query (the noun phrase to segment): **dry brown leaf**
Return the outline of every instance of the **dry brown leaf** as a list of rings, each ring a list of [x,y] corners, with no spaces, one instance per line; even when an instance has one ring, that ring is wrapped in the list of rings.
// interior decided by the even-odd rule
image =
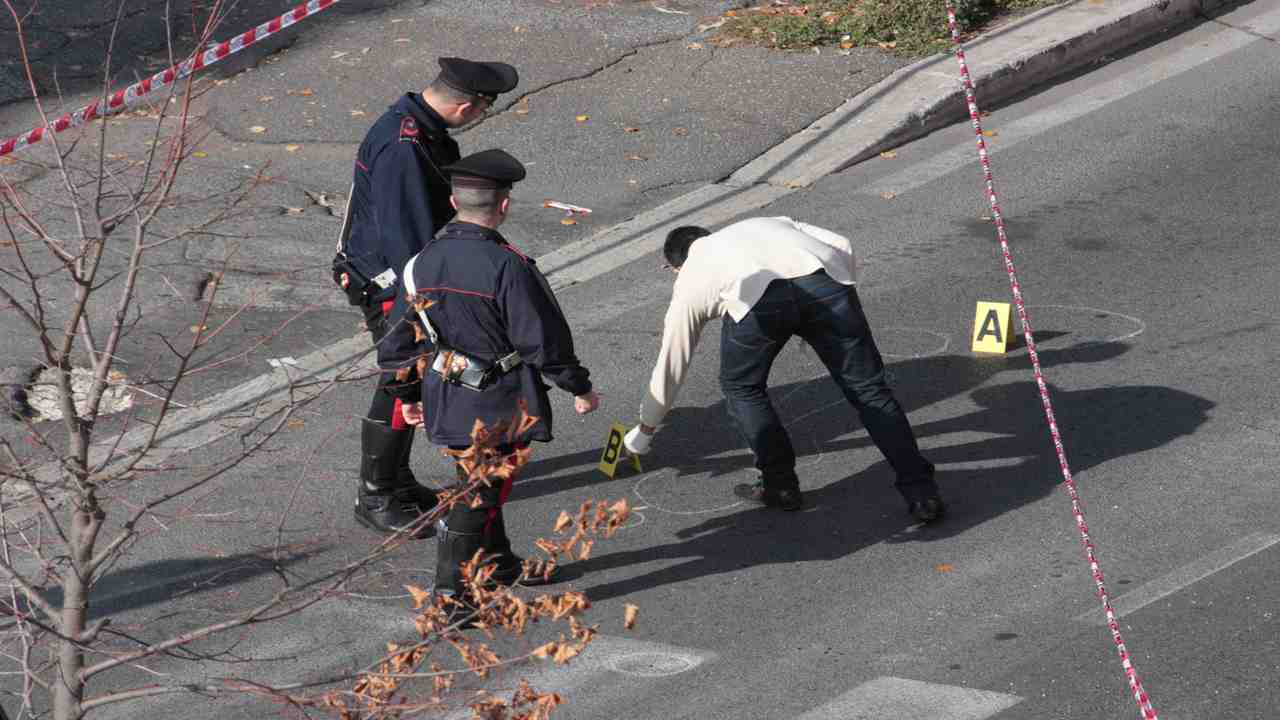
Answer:
[[[339,51],[333,53],[330,57],[331,60],[335,60],[344,57],[350,53],[347,51]]]
[[[638,161],[643,161],[647,159],[639,154],[634,153],[630,153],[625,156],[625,160]]]
[[[204,151],[196,151],[192,153],[192,157],[199,158],[208,158],[208,153]]]
[[[301,146],[297,144],[289,144],[285,146],[287,152],[293,153],[299,150]]]
[[[412,596],[414,603],[414,608],[419,609],[431,602],[431,593],[419,587],[411,585],[405,585],[405,589]]]
[[[257,125],[259,126],[253,126],[249,128],[249,132],[256,134],[262,134],[266,132],[267,128],[263,126]]]
[[[637,133],[641,132],[641,129],[637,127],[633,127],[627,126],[629,127],[624,127],[624,133]]]
[[[555,655],[560,645],[556,642],[549,642],[531,651],[531,656],[541,659],[546,659]]]
[[[288,90],[287,93],[289,95],[294,95],[308,97],[312,96],[315,94],[314,90],[308,87],[306,87],[299,90]]]
[[[576,225],[577,221],[571,217],[567,217],[560,220],[562,225]]]
[[[672,134],[679,136],[687,136],[689,133],[688,129],[682,127],[678,127],[673,129]]]
[[[580,646],[560,645],[554,654],[553,659],[555,663],[563,665],[568,663],[575,657],[581,653],[582,649]]]
[[[192,325],[189,329],[192,334],[196,334],[208,330],[208,325]]]
[[[349,111],[352,117],[359,117],[367,115],[367,114],[364,110],[354,109]]]
[[[846,50],[852,49],[854,47],[854,43],[850,41],[842,41],[839,45],[840,48]]]
[[[687,44],[686,48],[693,50],[700,50],[704,48],[704,46],[702,43],[695,42]]]
[[[304,212],[304,208],[299,207],[282,206],[282,214],[294,216],[302,215]]]
[[[982,130],[982,135],[986,137],[997,137],[1000,131],[997,130]]]
[[[796,180],[789,180],[784,183],[784,187],[791,189],[798,189],[804,187],[804,183],[800,181]]]
[[[286,423],[287,428],[295,429],[300,428],[305,426],[305,421],[301,419],[297,418],[290,418]]]
[[[393,42],[400,43],[409,43],[411,40],[408,38],[396,38]]]
[[[586,122],[589,120],[589,116],[584,114],[575,116],[575,120],[580,123]]]
[[[625,605],[624,614],[624,628],[629,630],[634,628],[638,617],[639,607],[629,603]]]
[[[258,98],[258,103],[267,103],[271,102],[275,99],[274,96],[265,95]]]
[[[0,165],[12,165],[17,163],[16,158],[5,156],[0,158]]]
[[[515,112],[518,115],[525,115],[529,114],[530,110],[529,102],[527,98],[522,98],[519,102]]]
[[[943,563],[935,566],[935,570],[942,573],[948,573],[954,571],[954,565],[947,563]]]
[[[880,157],[884,159],[896,159],[897,155],[896,151],[890,150],[888,151],[880,152]]]
[[[885,191],[880,194],[881,199],[890,200],[896,198],[896,193],[889,191]]]
[[[562,532],[573,523],[573,519],[566,511],[562,510],[554,525],[554,531],[558,533]]]

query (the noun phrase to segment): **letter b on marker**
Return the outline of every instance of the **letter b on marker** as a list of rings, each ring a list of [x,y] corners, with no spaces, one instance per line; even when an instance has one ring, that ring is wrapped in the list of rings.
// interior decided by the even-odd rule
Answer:
[[[622,461],[625,455],[623,442],[627,427],[619,423],[614,423],[610,430],[598,467],[601,472],[611,479],[615,477],[617,467]],[[643,472],[639,458],[635,456],[630,456],[630,463],[636,472]]]
[[[1011,315],[1009,303],[977,302],[972,340],[972,351],[976,353],[1006,353],[1011,340]]]

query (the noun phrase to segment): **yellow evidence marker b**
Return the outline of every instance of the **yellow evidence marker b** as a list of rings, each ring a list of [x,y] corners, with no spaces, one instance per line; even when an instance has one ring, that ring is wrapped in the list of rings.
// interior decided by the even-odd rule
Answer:
[[[625,426],[619,423],[614,423],[610,430],[598,468],[601,472],[611,479],[615,476],[618,465],[627,454],[623,442],[624,436],[627,430]],[[643,472],[639,457],[635,455],[630,455],[631,463],[636,472]]]
[[[1010,304],[993,302],[977,301],[972,342],[972,351],[976,353],[1006,353],[1011,340],[1011,317]]]

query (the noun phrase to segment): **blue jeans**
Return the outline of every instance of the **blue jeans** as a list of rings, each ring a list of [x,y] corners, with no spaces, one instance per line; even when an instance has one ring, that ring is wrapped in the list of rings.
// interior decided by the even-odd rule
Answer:
[[[804,277],[774,281],[740,323],[725,315],[722,329],[720,382],[731,418],[753,452],[766,489],[798,490],[794,448],[766,390],[769,372],[777,355],[792,336],[799,336],[813,348],[850,404],[857,410],[864,427],[896,473],[895,485],[909,503],[937,493],[932,464],[922,456],[908,419],[887,384],[883,362],[874,341],[855,288],[840,284],[821,271]]]

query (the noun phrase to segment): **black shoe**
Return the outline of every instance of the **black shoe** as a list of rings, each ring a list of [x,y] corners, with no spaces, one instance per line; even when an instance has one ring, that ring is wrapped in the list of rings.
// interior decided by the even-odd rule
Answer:
[[[908,511],[919,523],[928,524],[936,522],[942,519],[946,511],[946,505],[940,497],[935,495],[921,500],[912,501],[908,505]]]
[[[771,507],[787,511],[795,511],[802,508],[802,495],[800,490],[780,490],[766,489],[762,483],[750,484],[743,483],[735,486],[733,491],[736,496]]]
[[[412,488],[398,488],[390,490],[372,489],[365,487],[361,482],[354,510],[355,519],[362,525],[376,531],[390,534],[403,531],[419,523],[422,516],[417,500],[414,496]],[[435,530],[430,522],[423,522],[410,536],[417,539],[429,538]]]

